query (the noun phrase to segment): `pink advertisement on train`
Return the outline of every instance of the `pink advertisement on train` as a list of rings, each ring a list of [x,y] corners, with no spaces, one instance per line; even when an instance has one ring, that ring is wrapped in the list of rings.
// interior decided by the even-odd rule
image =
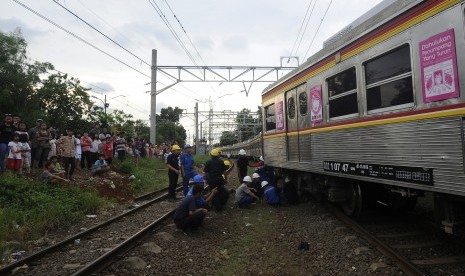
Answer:
[[[310,97],[311,117],[311,121],[312,125],[322,122],[323,118],[322,105],[322,93],[321,86],[315,86],[310,89]]]
[[[277,103],[276,114],[276,128],[279,132],[280,131],[284,130],[284,122],[283,105],[283,101],[281,101]]]
[[[459,97],[459,91],[455,43],[454,30],[452,29],[440,33],[420,42],[420,57],[422,82],[423,102],[434,102]]]

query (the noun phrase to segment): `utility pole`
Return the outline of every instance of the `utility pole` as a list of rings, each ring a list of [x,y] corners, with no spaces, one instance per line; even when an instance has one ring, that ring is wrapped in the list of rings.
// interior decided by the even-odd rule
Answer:
[[[107,102],[107,96],[105,93],[104,98],[104,112],[106,116],[107,112],[107,107],[109,107],[109,104]]]
[[[198,102],[196,102],[195,107],[195,120],[194,118],[195,124],[194,122],[195,127],[195,131],[194,135],[195,135],[194,141],[195,147],[195,154],[197,154],[198,147],[200,143],[199,144],[200,138],[199,140],[198,123]]]
[[[150,128],[150,142],[154,144],[156,143],[156,84],[157,78],[156,74],[157,70],[157,50],[153,49],[152,50],[152,56],[151,77],[151,95]]]

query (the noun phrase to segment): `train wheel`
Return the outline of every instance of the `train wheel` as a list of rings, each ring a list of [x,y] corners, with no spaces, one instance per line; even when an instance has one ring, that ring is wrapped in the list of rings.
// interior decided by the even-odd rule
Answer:
[[[359,216],[362,210],[362,195],[361,188],[359,184],[355,182],[348,184],[346,188],[346,201],[342,204],[342,208],[345,214],[349,216],[355,217]]]

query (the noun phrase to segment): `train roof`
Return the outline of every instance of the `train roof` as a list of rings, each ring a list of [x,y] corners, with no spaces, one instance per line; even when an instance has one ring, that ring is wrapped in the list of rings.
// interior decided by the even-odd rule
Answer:
[[[298,67],[264,89],[262,96],[288,79],[296,75],[313,64],[335,53],[339,49],[351,43],[362,36],[368,33],[413,7],[427,0],[385,0],[380,3],[365,13],[350,24],[326,40],[322,49],[311,56],[303,63]]]

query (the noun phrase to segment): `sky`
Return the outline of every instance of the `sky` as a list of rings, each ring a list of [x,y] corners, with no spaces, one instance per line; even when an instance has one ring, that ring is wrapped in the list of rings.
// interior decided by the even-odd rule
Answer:
[[[202,66],[281,66],[281,57],[298,56],[301,63],[322,48],[323,42],[383,0],[202,0],[55,0],[88,23],[86,24],[52,0],[0,0],[0,32],[9,33],[19,27],[28,44],[28,55],[31,61],[51,62],[57,70],[79,79],[84,87],[91,88],[89,92],[96,105],[103,106],[102,101],[106,95],[110,113],[114,109],[119,109],[149,123],[150,108],[150,69],[152,49],[157,49],[157,64],[161,66],[191,66],[195,64]],[[187,130],[190,144],[194,133],[193,115],[195,103],[199,102],[199,111],[206,112],[211,108],[216,112],[226,110],[239,111],[245,108],[256,111],[261,102],[261,93],[270,83],[254,83],[247,97],[242,83],[201,83],[183,82],[157,95],[157,111],[168,106],[183,108],[186,114],[180,121]],[[158,74],[157,91],[174,81],[165,76]],[[296,59],[284,59],[282,66],[296,66]],[[169,29],[178,35],[180,44]],[[166,26],[160,14],[170,23]]]

